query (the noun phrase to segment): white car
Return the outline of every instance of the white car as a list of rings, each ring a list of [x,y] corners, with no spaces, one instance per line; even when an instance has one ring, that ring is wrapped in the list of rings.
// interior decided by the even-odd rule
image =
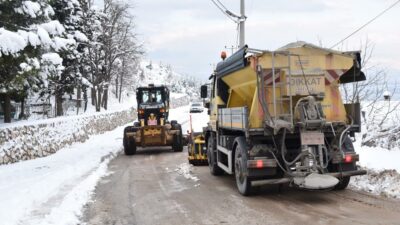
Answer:
[[[204,110],[204,108],[202,104],[202,103],[192,103],[190,106],[190,113],[201,112],[205,111]]]

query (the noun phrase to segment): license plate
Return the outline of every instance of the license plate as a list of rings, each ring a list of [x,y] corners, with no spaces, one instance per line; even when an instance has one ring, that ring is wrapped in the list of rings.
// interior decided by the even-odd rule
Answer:
[[[324,134],[320,132],[305,132],[301,133],[301,144],[304,145],[323,145],[324,143]]]

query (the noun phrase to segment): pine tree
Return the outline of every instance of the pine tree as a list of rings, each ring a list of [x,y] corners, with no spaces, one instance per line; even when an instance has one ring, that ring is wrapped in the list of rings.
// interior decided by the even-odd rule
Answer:
[[[81,45],[87,42],[87,37],[82,32],[83,28],[81,24],[83,13],[80,3],[78,1],[64,0],[60,0],[54,1],[51,4],[55,12],[55,18],[64,26],[65,30],[63,37],[58,40],[65,43],[60,46],[55,46],[56,50],[63,60],[62,65],[64,68],[60,76],[54,77],[54,93],[56,100],[56,115],[59,116],[63,115],[63,107],[62,109],[63,96],[65,93],[72,94],[75,88],[79,85],[81,78],[82,65],[80,63],[84,49],[85,48]]]
[[[39,61],[42,51],[42,47],[48,44],[50,38],[45,28],[40,25],[50,21],[50,16],[55,13],[45,0],[34,1],[12,0],[5,0],[0,2],[0,72],[0,98],[2,102],[4,111],[4,122],[11,123],[11,99],[17,100],[26,96],[27,92],[37,90],[40,84],[44,82],[39,75],[39,71],[40,65]]]

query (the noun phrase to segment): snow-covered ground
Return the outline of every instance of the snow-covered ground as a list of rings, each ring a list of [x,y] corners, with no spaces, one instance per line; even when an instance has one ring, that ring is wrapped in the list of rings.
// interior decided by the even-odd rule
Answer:
[[[0,217],[3,224],[60,224],[61,220],[64,224],[73,224],[78,222],[78,218],[82,207],[87,201],[96,184],[97,180],[107,173],[107,163],[112,158],[122,149],[121,144],[121,134],[124,127],[119,127],[118,129],[104,134],[91,137],[87,142],[74,144],[57,152],[57,153],[47,157],[34,160],[26,161],[0,167],[0,180],[8,182],[2,182],[0,186]]]
[[[380,101],[376,102],[363,102],[362,105],[363,116],[362,121],[362,132],[356,135],[356,141],[354,144],[356,151],[360,156],[360,160],[359,165],[368,171],[368,175],[352,177],[350,185],[352,188],[369,192],[374,194],[397,198],[400,198],[400,165],[399,161],[400,157],[399,139],[400,135],[400,109],[398,101]]]
[[[79,224],[83,206],[89,201],[99,179],[108,174],[107,165],[110,160],[122,151],[122,126],[112,131],[99,135],[93,136],[84,143],[76,143],[59,151],[55,154],[47,157],[13,164],[0,166],[0,181],[6,181],[0,183],[0,224]],[[382,148],[361,146],[361,133],[355,146],[361,158],[360,165],[369,170],[370,174],[366,176],[352,177],[351,188],[362,190],[391,197],[400,197],[400,167],[396,160],[400,157],[400,150],[387,150]],[[201,131],[203,127],[207,125],[208,117],[206,109],[203,113],[189,113],[189,105],[175,109],[170,111],[170,120],[178,120],[184,132],[190,129],[190,116],[192,120],[192,127],[194,131]],[[187,163],[168,169],[196,182],[198,178],[193,175]]]
[[[28,161],[23,161],[18,163],[0,166],[0,194],[0,218],[1,224],[7,225],[18,224],[78,224],[80,219],[82,207],[89,201],[99,179],[107,174],[107,165],[110,160],[122,151],[122,136],[124,125],[112,131],[103,134],[90,137],[90,139],[84,143],[77,143],[65,148],[50,156]],[[188,112],[189,108],[186,106],[176,109],[172,109],[170,113],[171,119],[175,119],[182,124],[183,127],[187,127],[189,119]],[[188,174],[189,169],[185,167],[182,171]]]
[[[358,138],[354,145],[357,152],[360,156],[360,160],[359,165],[363,167],[375,170],[382,170],[386,169],[395,170],[400,173],[400,165],[399,161],[400,157],[400,149],[394,149],[390,150],[380,147],[375,147],[361,146],[361,138]]]

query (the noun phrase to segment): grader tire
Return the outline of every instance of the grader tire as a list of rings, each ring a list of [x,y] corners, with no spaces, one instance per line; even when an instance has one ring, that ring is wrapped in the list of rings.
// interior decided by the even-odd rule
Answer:
[[[132,155],[136,154],[136,146],[135,141],[128,138],[126,134],[128,132],[132,130],[131,127],[126,127],[124,130],[123,142],[124,150],[125,155]]]
[[[174,124],[173,127],[174,130],[179,130],[179,135],[175,135],[173,140],[173,144],[172,147],[174,152],[182,152],[183,150],[183,146],[182,133],[182,129],[180,124]]]

